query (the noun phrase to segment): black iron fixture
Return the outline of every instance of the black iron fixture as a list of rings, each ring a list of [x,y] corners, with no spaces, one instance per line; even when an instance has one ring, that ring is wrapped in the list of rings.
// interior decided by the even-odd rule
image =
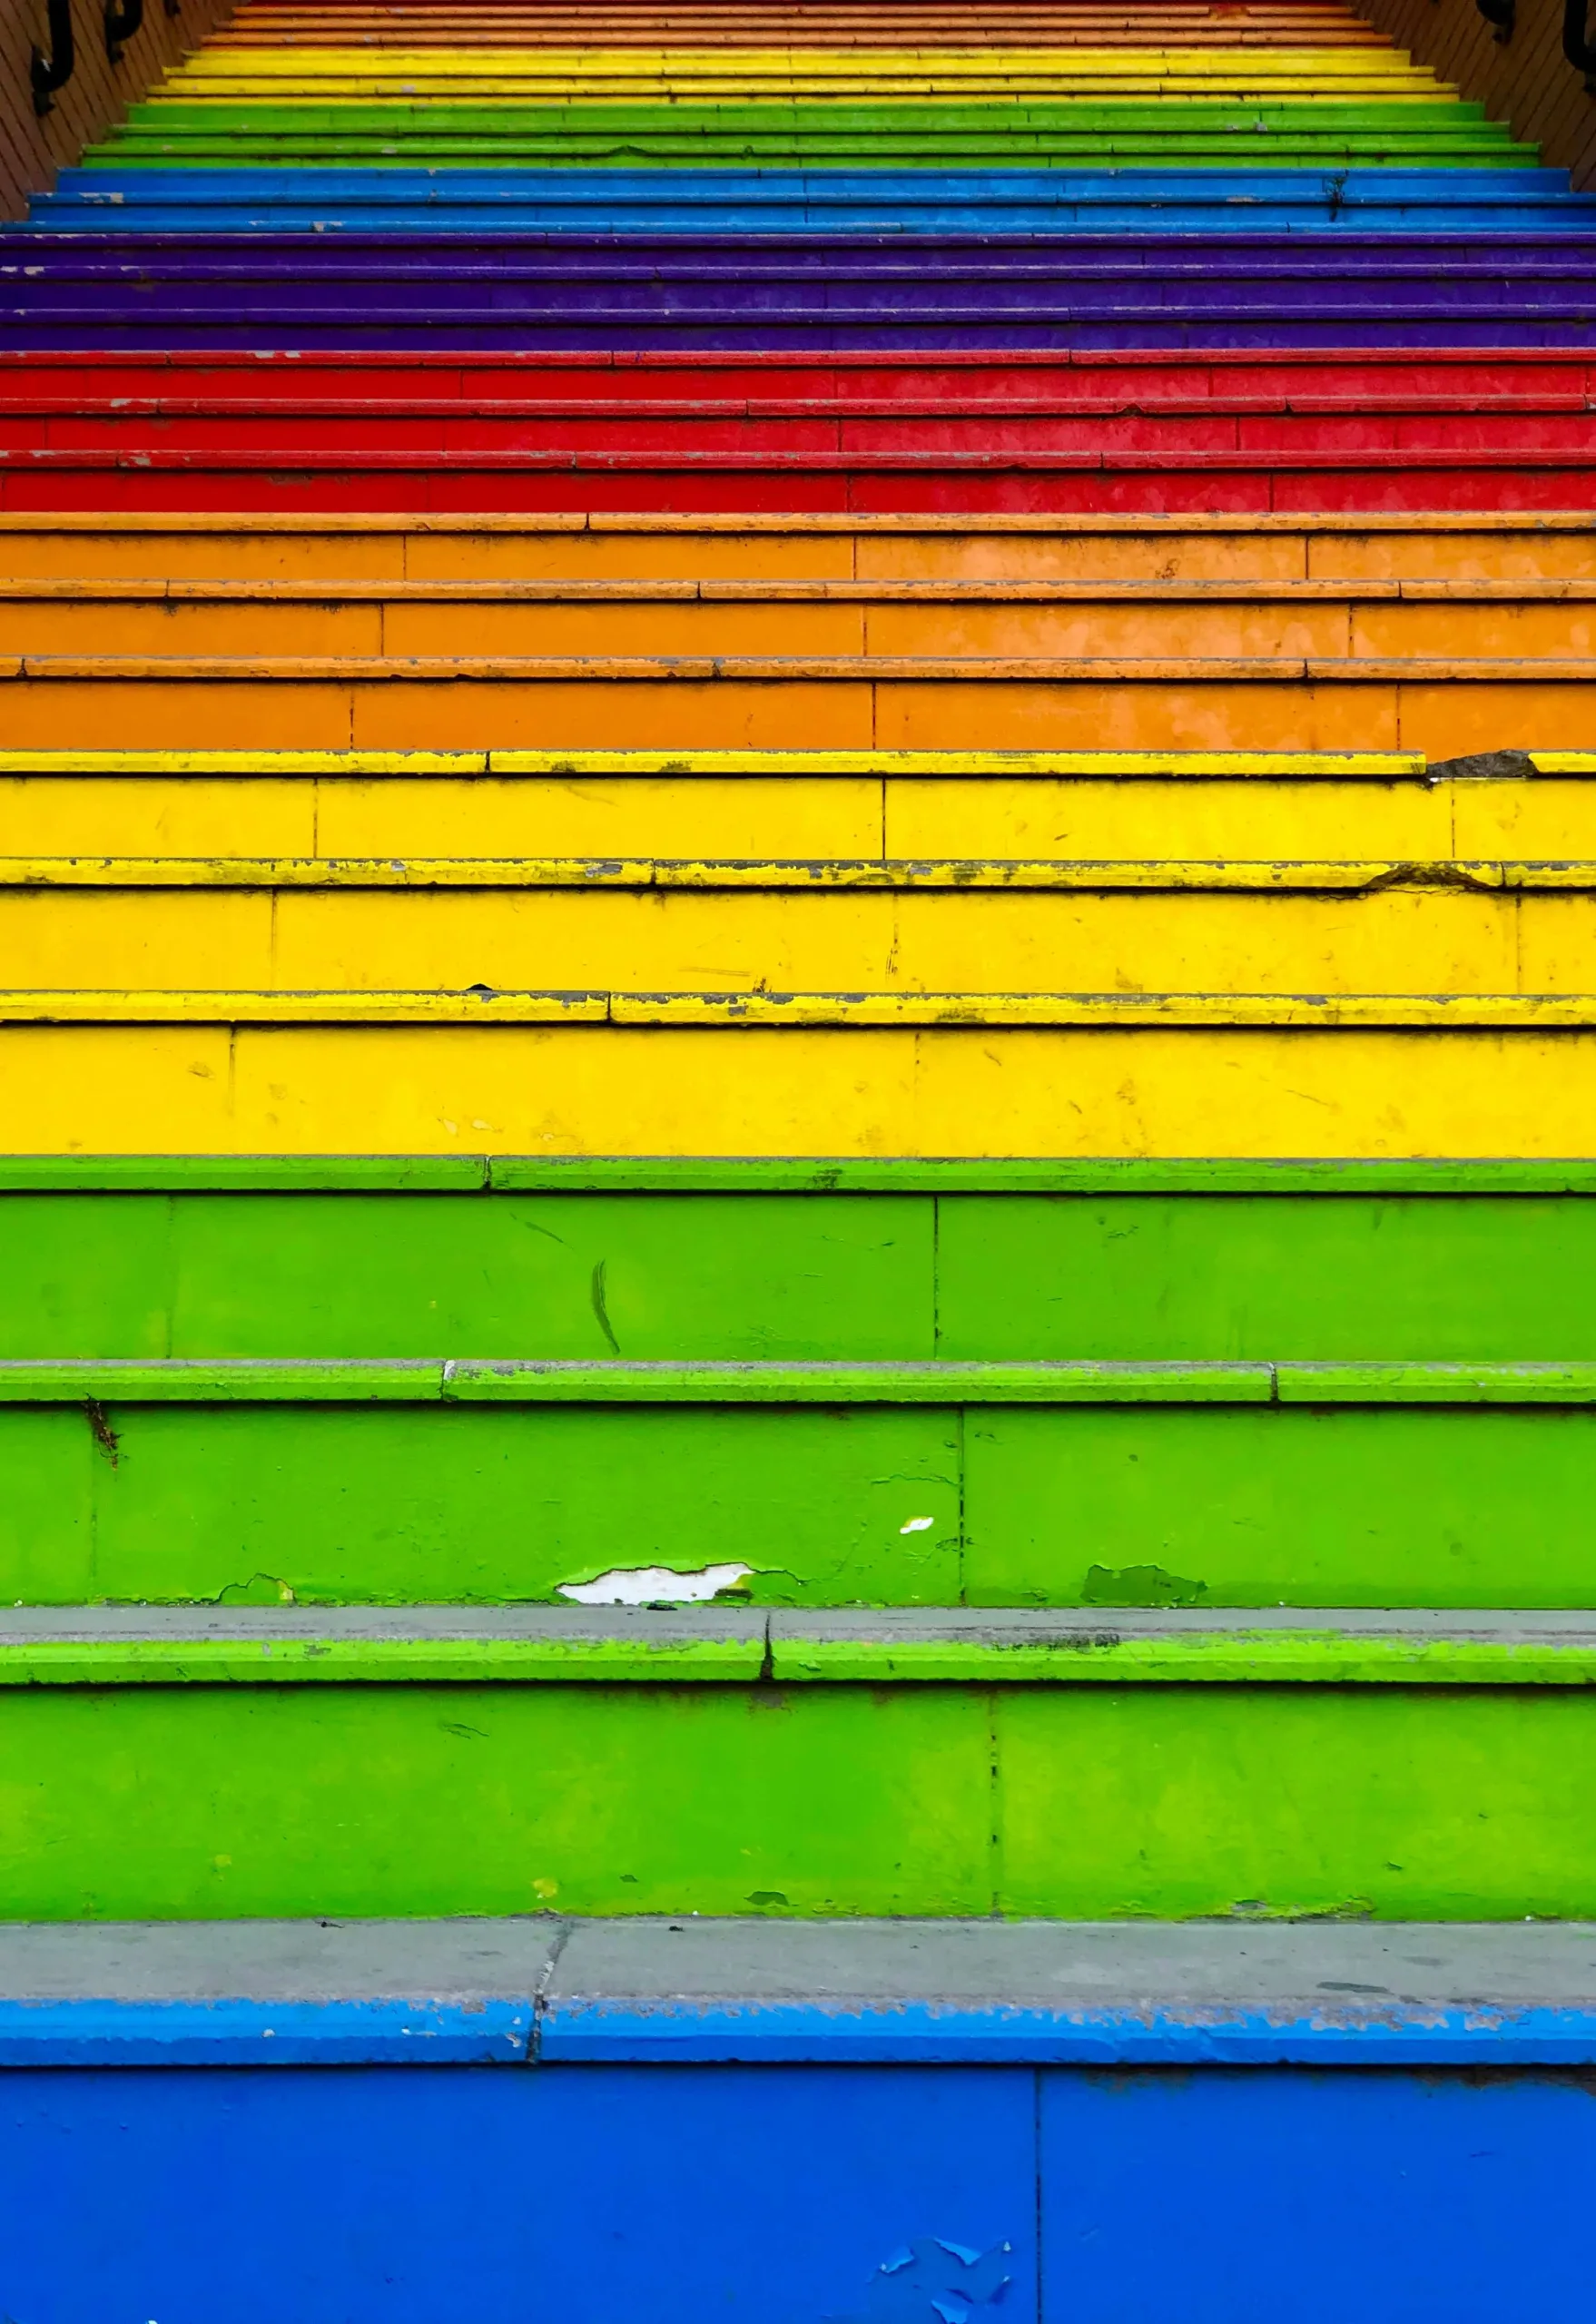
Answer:
[[[105,0],[103,24],[107,56],[113,66],[122,63],[123,44],[137,34],[143,23],[143,0]]]
[[[70,0],[49,0],[47,24],[50,50],[48,57],[36,44],[31,54],[31,84],[35,113],[42,117],[53,110],[54,94],[64,85],[74,74],[75,58]]]
[[[1500,44],[1505,44],[1512,38],[1515,26],[1516,0],[1475,0],[1479,14],[1493,27],[1493,37]]]
[[[1587,89],[1596,94],[1596,46],[1589,39],[1587,21],[1587,0],[1565,0],[1562,42],[1563,51],[1567,61],[1586,77]]]

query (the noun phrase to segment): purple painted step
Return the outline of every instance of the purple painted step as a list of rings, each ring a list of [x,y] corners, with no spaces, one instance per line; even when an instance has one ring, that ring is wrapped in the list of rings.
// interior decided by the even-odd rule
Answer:
[[[396,237],[79,235],[60,242],[18,232],[0,236],[0,346],[592,347],[1463,345],[1590,344],[1596,340],[1596,237],[1349,237],[1329,251],[1290,237],[926,238],[909,254],[898,238],[793,238],[773,250],[767,237]]]
[[[143,282],[172,276],[459,281],[462,277],[625,282],[685,280],[731,283],[878,280],[905,286],[940,280],[1204,283],[1256,276],[1308,285],[1368,278],[1426,283],[1439,290],[1458,281],[1596,280],[1596,232],[1532,235],[1348,235],[1305,250],[1299,235],[1231,233],[1221,241],[1201,235],[923,236],[909,247],[900,235],[728,236],[541,233],[431,234],[74,233],[70,240],[0,228],[0,278],[33,283],[111,275]]]

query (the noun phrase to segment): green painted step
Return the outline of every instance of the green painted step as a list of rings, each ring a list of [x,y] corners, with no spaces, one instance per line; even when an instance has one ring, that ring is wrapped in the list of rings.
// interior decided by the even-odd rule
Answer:
[[[1508,125],[1484,121],[1481,106],[1451,102],[1394,105],[1297,104],[1260,110],[1196,103],[1106,105],[1067,102],[1028,105],[516,104],[489,108],[463,105],[192,105],[163,102],[140,105],[84,161],[120,168],[131,162],[392,159],[402,149],[405,158],[614,163],[804,160],[858,165],[915,159],[934,162],[1009,156],[1024,162],[1126,160],[1236,162],[1240,155],[1281,166],[1305,162],[1534,166],[1539,149],[1513,143]]]
[[[572,163],[621,167],[797,162],[858,169],[908,162],[941,168],[996,162],[1032,168],[1116,162],[1159,166],[1207,164],[1234,169],[1238,159],[1269,167],[1401,164],[1425,168],[1532,165],[1534,153],[1481,142],[1284,138],[1242,155],[1220,139],[1101,140],[1032,137],[900,138],[887,139],[749,135],[678,139],[665,132],[618,140],[597,137],[447,136],[430,133],[388,132],[358,138],[326,134],[151,137],[96,149],[84,155],[84,167],[251,165],[382,162],[568,166]]]
[[[752,1685],[1252,1686],[1590,1687],[1596,1682],[1596,1614],[1493,1610],[1470,1615],[1414,1610],[1327,1610],[1313,1618],[1278,1609],[1127,1611],[1111,1617],[1015,1609],[753,1613],[643,1609],[471,1610],[415,1603],[399,1610],[151,1610],[14,1608],[0,1622],[0,1687],[326,1687],[350,1684],[597,1685]]]
[[[582,1384],[561,1383],[566,1401],[444,1401],[437,1364],[373,1381],[371,1366],[339,1382],[306,1364],[261,1382],[260,1366],[115,1375],[54,1365],[5,1385],[38,1400],[0,1403],[0,1602],[541,1602],[617,1573],[660,1568],[684,1578],[722,1567],[736,1598],[760,1605],[1522,1607],[1573,1610],[1589,1603],[1596,1559],[1596,1368],[1280,1367],[1167,1368],[1155,1381],[1076,1377],[1046,1403],[965,1400],[955,1379],[941,1403],[731,1401],[580,1401]]]
[[[511,1682],[0,1686],[0,1890],[15,1920],[578,1913],[1270,1917],[1301,1915],[1461,1920],[1596,1917],[1590,1803],[1596,1782],[1596,1692],[1585,1685],[844,1683],[772,1679],[695,1684]]]
[[[0,1358],[520,1356],[711,1360],[1596,1360],[1596,1165],[702,1165],[492,1163],[466,1157],[415,1162],[5,1162],[0,1172]]]

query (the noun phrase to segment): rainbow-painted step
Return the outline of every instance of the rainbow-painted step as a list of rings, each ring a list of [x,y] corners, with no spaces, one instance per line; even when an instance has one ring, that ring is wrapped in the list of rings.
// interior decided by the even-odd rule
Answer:
[[[1580,2312],[1577,2196],[1591,1983],[1592,1879],[1596,896],[1590,198],[1343,6],[1291,5],[562,5],[251,2],[0,241],[0,1890],[64,1946],[0,1929],[0,2045],[28,2245],[0,2256],[5,2312],[372,2324],[550,2312],[915,2324],[1068,2311],[1083,2324],[1498,2319]]]
[[[15,1606],[538,1605],[722,1601],[766,1608],[1192,1608],[1199,1630],[1213,1608],[1430,1609],[1437,1620],[1506,1603],[1581,1614],[1593,1542],[1588,1493],[1596,1374],[1592,1363],[780,1362],[631,1361],[605,1359],[7,1359],[0,1367],[0,1463],[9,1519],[0,1546],[0,1583]],[[1020,1634],[989,1667],[909,1649],[880,1660],[881,1679],[1058,1678],[1058,1653],[1081,1643],[1072,1630],[1029,1659]],[[1130,1679],[1261,1681],[1285,1675],[1253,1640],[1242,1660],[1127,1660]],[[558,1640],[543,1660],[398,1661],[396,1679],[559,1677]],[[1507,1654],[1502,1683],[1555,1682],[1574,1662]],[[72,1684],[161,1675],[124,1658],[94,1666],[67,1655]],[[1498,1669],[1457,1649],[1415,1674],[1458,1683]],[[1300,1626],[1333,1628],[1344,1616],[1303,1612]],[[237,1654],[214,1677],[250,1676]],[[813,1676],[862,1676],[823,1660]]]
[[[438,243],[403,235],[74,234],[68,244],[31,230],[0,238],[0,345],[59,347],[320,346],[573,348],[1579,346],[1589,339],[1596,258],[1580,231],[1502,238],[1340,235],[1331,254],[1305,254],[1299,237],[1228,233],[1203,246],[1157,236],[982,241],[924,235],[911,255],[901,239],[867,235],[697,238],[499,235]]]
[[[1241,1612],[786,1614],[473,1611],[416,1605],[401,1610],[20,1610],[0,1626],[0,1759],[25,1808],[0,1824],[0,1860],[14,1911],[31,1919],[201,1917],[514,1912],[874,1914],[1205,1917],[1236,1911],[1465,1920],[1591,1916],[1595,1896],[1583,1817],[1596,1749],[1588,1615]]]
[[[1310,509],[1572,508],[1590,499],[1593,477],[1590,367],[1581,354],[1440,355],[1232,355],[675,357],[288,355],[105,356],[70,365],[37,350],[0,357],[0,508],[119,510],[224,508],[737,511],[927,511],[1141,509],[1158,540],[1158,511]],[[685,576],[698,556],[685,529],[645,569]],[[1030,568],[1039,574],[1067,553],[1031,543]],[[148,550],[174,576],[175,542]],[[503,560],[484,540],[474,571]],[[846,578],[840,557],[812,571]]]
[[[678,233],[1058,234],[1276,232],[1522,234],[1593,231],[1596,196],[1571,192],[1566,172],[1550,170],[1271,172],[1130,170],[1098,172],[834,171],[814,174],[714,168],[694,172],[540,170],[536,175],[475,169],[303,168],[64,171],[54,192],[32,199],[30,223],[51,231],[103,232],[110,209],[120,231],[147,233],[328,231]]]
[[[484,5],[399,8],[343,5],[261,5],[248,0],[208,39],[207,49],[419,46],[601,47],[719,44],[734,48],[882,46],[883,29],[891,25],[893,44],[955,51],[1011,45],[1162,46],[1244,48],[1315,45],[1373,48],[1384,46],[1378,34],[1333,0],[1214,8],[1187,0],[1156,5],[1046,5],[1046,0],[975,0],[961,7],[898,0],[886,15],[857,0],[832,0],[832,5],[554,5],[484,0]]]
[[[513,169],[580,162],[588,167],[685,167],[744,162],[879,168],[915,161],[931,167],[1008,161],[1014,166],[1140,162],[1183,168],[1201,163],[1290,168],[1316,162],[1354,166],[1534,168],[1538,149],[1514,141],[1507,125],[1486,121],[1481,106],[1443,99],[1358,105],[1314,103],[1224,107],[1188,98],[1140,104],[1084,102],[889,104],[340,104],[187,105],[174,99],[136,107],[83,158],[84,170],[317,162],[502,164]]]
[[[865,750],[810,757],[507,753],[483,759],[15,754],[15,800],[46,850],[13,867],[18,979],[5,997],[13,1149],[142,1151],[446,1152],[477,1131],[501,1152],[969,1155],[972,1122],[990,1155],[1188,1154],[1214,1073],[1234,1077],[1222,1151],[1249,1154],[1502,1155],[1518,1106],[1534,1118],[1522,1154],[1576,1155],[1589,1134],[1589,757],[1489,758],[1432,773],[1414,760],[904,757]],[[124,859],[69,854],[84,808],[123,818]],[[695,814],[701,855],[661,865],[638,841]],[[1454,854],[1492,834],[1562,852],[1562,866]],[[1239,853],[1269,818],[1283,857],[1231,865],[1213,855],[1230,814]],[[1357,852],[1366,812],[1384,839],[1433,847],[1432,868]],[[516,822],[571,851],[564,859],[506,853]],[[1149,833],[1169,845],[1182,818],[1206,861],[1149,857]],[[1011,836],[1037,814],[1055,856],[1023,861]],[[186,828],[209,862],[150,854],[152,825],[168,849]],[[238,855],[245,803],[271,854]],[[1091,832],[1105,861],[1059,862]],[[1314,827],[1329,861],[1305,862],[1302,841]],[[452,856],[474,816],[477,859]],[[1401,1058],[1401,1107],[1382,1088]],[[1066,955],[1083,982],[1059,990]],[[220,809],[228,839],[202,836]]]

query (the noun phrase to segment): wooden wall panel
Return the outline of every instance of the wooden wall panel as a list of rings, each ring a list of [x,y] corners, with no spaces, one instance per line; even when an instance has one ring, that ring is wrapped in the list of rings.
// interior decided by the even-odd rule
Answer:
[[[145,0],[144,21],[138,34],[124,45],[122,64],[113,67],[105,51],[103,0],[72,0],[77,60],[73,78],[55,96],[54,111],[41,121],[34,113],[29,61],[34,42],[48,50],[45,0],[0,0],[0,216],[15,218],[25,213],[29,194],[47,188],[59,166],[70,163],[158,78],[163,68],[176,62],[232,9],[232,0],[181,0],[181,14],[169,17],[163,0]]]
[[[1546,162],[1571,168],[1576,187],[1596,185],[1596,97],[1586,93],[1583,77],[1566,63],[1562,51],[1562,0],[1518,0],[1517,25],[1509,43],[1499,44],[1472,0],[1356,0],[1362,15],[1459,87],[1465,96],[1483,102],[1492,118],[1510,121],[1518,135],[1540,143]]]

